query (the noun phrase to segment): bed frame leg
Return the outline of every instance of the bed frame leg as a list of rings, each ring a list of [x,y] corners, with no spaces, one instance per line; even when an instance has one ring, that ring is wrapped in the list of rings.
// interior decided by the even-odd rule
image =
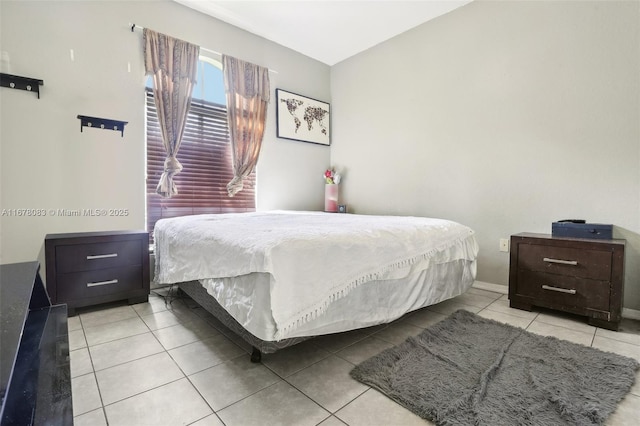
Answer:
[[[261,360],[261,354],[260,350],[255,347],[254,346],[252,351],[251,358],[251,362],[254,363],[259,363]]]

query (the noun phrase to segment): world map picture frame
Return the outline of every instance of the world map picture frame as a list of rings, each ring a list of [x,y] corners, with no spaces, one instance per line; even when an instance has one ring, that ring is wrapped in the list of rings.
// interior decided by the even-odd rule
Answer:
[[[323,145],[330,146],[330,104],[328,103],[280,89],[276,89],[276,107],[277,137],[287,139]]]

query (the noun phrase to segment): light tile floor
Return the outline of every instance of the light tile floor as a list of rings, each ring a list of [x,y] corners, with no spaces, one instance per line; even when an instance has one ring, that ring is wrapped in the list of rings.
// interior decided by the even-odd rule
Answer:
[[[506,295],[473,288],[466,293],[451,300],[409,314],[390,324],[334,335],[315,338],[273,354],[264,355],[262,364],[249,362],[250,347],[234,335],[213,317],[188,298],[174,299],[169,305],[159,294],[168,289],[153,291],[148,303],[133,305],[119,305],[79,311],[79,315],[69,318],[74,419],[76,425],[199,425],[319,425],[324,426],[355,425],[426,425],[430,424],[387,398],[377,391],[350,378],[348,373],[354,365],[422,330],[460,308],[543,335],[549,335],[628,356],[640,360],[640,321],[624,320],[618,333],[593,327],[582,318],[548,312],[528,312],[510,308]],[[640,417],[640,372],[635,385],[607,423],[612,426],[638,425]]]

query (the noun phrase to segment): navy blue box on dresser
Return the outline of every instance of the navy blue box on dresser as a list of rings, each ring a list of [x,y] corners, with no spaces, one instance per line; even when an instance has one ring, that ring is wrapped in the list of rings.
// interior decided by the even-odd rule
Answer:
[[[581,238],[592,239],[604,239],[609,240],[613,238],[612,235],[613,224],[582,223],[562,222],[552,222],[552,236],[555,237]]]

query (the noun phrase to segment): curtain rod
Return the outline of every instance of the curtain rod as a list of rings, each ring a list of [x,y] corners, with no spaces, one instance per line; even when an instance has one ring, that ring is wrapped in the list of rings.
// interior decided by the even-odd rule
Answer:
[[[132,33],[136,30],[140,31],[144,30],[144,27],[139,26],[134,23],[129,23],[130,28]],[[201,51],[202,50],[208,53],[209,53],[222,57],[222,53],[209,49],[203,47],[199,47]],[[273,73],[278,74],[278,72],[274,70],[270,69],[268,69],[268,71]]]

